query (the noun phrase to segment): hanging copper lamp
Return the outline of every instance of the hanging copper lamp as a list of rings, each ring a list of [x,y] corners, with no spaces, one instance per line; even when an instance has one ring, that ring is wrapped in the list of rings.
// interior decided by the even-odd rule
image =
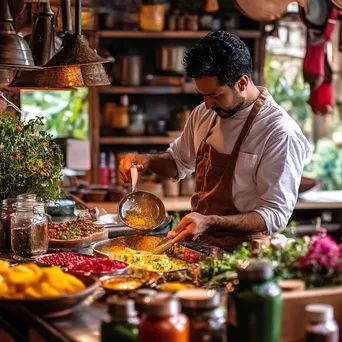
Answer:
[[[12,24],[13,23],[13,19],[9,9],[8,0],[1,0],[0,3],[0,69],[10,69],[17,70],[24,69],[28,70],[41,69],[41,67],[36,67],[29,47],[27,43],[23,38],[16,34]]]
[[[76,7],[75,12],[75,34],[71,35],[66,34],[63,43],[63,47],[49,62],[44,65],[44,76],[41,80],[42,83],[47,84],[53,79],[54,72],[59,73],[61,72],[57,69],[68,67],[80,68],[83,82],[83,86],[90,86],[109,85],[110,82],[102,64],[108,62],[107,60],[100,57],[95,51],[91,49],[81,35],[81,0],[76,0],[75,3]],[[69,32],[73,29],[69,26],[71,22],[70,17],[70,0],[64,0],[62,3],[65,10],[62,14],[64,18],[63,23],[66,26],[62,28],[64,32]],[[75,74],[75,80],[80,80],[79,76]],[[72,86],[82,86],[76,84]]]
[[[31,49],[35,64],[41,66],[47,63],[55,53],[55,40],[54,17],[54,13],[51,8],[49,0],[40,1],[37,13],[35,17],[35,21],[29,41],[29,45]],[[44,82],[44,70],[32,71],[18,71],[15,76],[14,80],[10,83],[9,87],[13,88],[38,89],[61,90],[72,89],[71,86],[63,86],[66,84],[72,84],[83,85],[82,79],[80,80],[81,71],[76,68],[76,70],[68,68],[70,69],[60,72],[55,76],[56,82],[52,87],[50,82]],[[74,77],[70,76],[74,71]],[[61,88],[56,84],[62,84]]]

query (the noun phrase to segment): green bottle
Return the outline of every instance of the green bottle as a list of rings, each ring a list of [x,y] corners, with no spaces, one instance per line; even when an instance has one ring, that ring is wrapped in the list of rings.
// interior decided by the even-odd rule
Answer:
[[[108,311],[109,317],[101,322],[101,342],[111,342],[115,341],[126,342],[133,342],[137,341],[138,333],[138,329],[139,319],[136,312],[133,300],[129,299],[119,299],[116,295],[108,298],[107,302],[109,305]]]
[[[279,342],[280,340],[282,303],[281,290],[273,278],[273,269],[270,262],[256,259],[252,259],[246,267],[246,263],[238,272],[238,284],[228,297],[228,342]]]

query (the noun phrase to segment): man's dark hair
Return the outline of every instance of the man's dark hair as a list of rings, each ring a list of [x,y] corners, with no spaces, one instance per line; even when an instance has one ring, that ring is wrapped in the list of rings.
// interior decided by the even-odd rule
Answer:
[[[200,39],[190,51],[186,52],[183,62],[188,76],[195,79],[206,77],[211,77],[216,76],[220,85],[225,85],[233,87],[237,80],[244,75],[251,77],[252,69],[252,61],[250,53],[245,43],[236,36],[235,35],[225,31],[215,31],[207,34],[204,38]]]

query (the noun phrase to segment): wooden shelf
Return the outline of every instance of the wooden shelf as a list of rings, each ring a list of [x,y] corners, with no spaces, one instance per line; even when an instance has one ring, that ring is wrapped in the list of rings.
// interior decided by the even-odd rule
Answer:
[[[177,139],[175,137],[163,136],[126,136],[124,137],[102,137],[99,139],[99,143],[105,145],[117,144],[128,145],[168,145]]]
[[[204,37],[209,31],[166,31],[156,32],[134,31],[120,31],[106,30],[97,31],[100,38],[143,38],[166,39],[170,38],[179,39],[198,39]],[[235,34],[241,38],[249,39],[262,38],[262,33],[258,30],[231,30],[230,32]]]
[[[99,93],[104,94],[152,94],[150,95],[157,94],[197,94],[195,87],[173,86],[138,86],[134,87],[130,86],[102,86],[98,88]]]

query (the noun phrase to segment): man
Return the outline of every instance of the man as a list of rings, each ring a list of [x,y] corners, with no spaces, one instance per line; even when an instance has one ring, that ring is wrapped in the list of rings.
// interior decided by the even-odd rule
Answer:
[[[176,242],[186,239],[194,239],[232,251],[245,241],[251,241],[255,239],[266,240],[269,235],[278,231],[280,227],[286,226],[296,203],[299,185],[305,161],[310,152],[309,143],[294,120],[274,101],[265,88],[255,86],[251,80],[252,64],[250,53],[245,44],[234,35],[223,31],[210,33],[198,42],[185,56],[184,63],[188,76],[193,78],[198,92],[203,95],[204,102],[193,110],[181,137],[174,142],[165,153],[159,154],[129,155],[120,163],[120,171],[124,181],[129,181],[129,169],[133,162],[139,170],[149,169],[159,175],[177,180],[195,172],[195,190],[191,200],[192,212],[184,217],[179,224],[168,236]]]

